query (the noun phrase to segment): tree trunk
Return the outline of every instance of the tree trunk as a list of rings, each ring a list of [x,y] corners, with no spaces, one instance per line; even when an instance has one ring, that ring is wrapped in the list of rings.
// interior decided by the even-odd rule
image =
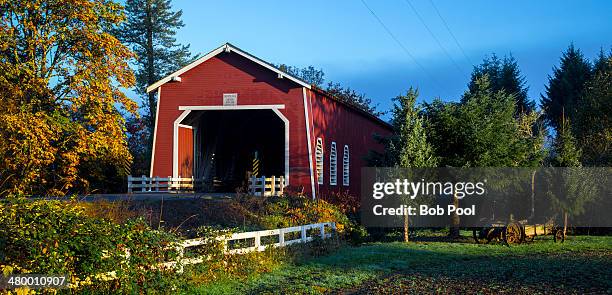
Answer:
[[[409,242],[409,219],[408,214],[404,214],[404,242]]]
[[[536,171],[535,169],[532,173],[531,188],[531,211],[530,215],[528,219],[529,220],[533,219],[535,216],[535,179]]]
[[[567,228],[568,219],[568,215],[567,212],[564,212],[564,222],[563,235],[566,236]]]
[[[154,64],[155,56],[153,38],[154,25],[153,22],[153,12],[150,0],[146,0],[146,17],[145,21],[146,39],[146,64],[147,82],[149,86],[156,82],[155,63]],[[146,103],[148,107],[148,114],[146,123],[148,131],[147,146],[149,148],[147,153],[148,157],[148,162],[153,157],[152,153],[153,149],[153,138],[156,116],[156,109],[157,105],[156,100],[158,99],[155,91],[146,94],[147,98]]]
[[[460,235],[459,229],[460,219],[455,209],[451,217],[451,226],[449,232],[449,237],[452,238],[458,238]],[[457,209],[459,206],[459,200],[457,196],[456,192],[454,192],[453,197],[453,204]]]
[[[153,41],[153,33],[154,29],[153,20],[153,13],[151,5],[151,1],[146,1],[146,17],[145,21],[146,31],[146,65],[147,81],[149,85],[151,85],[156,82],[155,64],[154,63],[155,55]],[[148,100],[147,102],[149,111],[148,118],[149,119],[147,123],[151,134],[153,134],[155,121],[156,111],[156,94],[153,92],[148,93]]]

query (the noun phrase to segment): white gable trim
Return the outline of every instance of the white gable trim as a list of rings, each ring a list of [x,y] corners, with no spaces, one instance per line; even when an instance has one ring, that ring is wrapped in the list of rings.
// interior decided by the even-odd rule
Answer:
[[[270,64],[228,43],[227,43],[212,51],[186,66],[158,81],[146,88],[147,93],[152,91],[164,84],[171,81],[181,81],[180,75],[188,71],[202,63],[223,52],[234,52],[274,72],[276,72],[279,78],[286,78],[306,88],[311,89],[310,85],[300,79],[283,72]]]

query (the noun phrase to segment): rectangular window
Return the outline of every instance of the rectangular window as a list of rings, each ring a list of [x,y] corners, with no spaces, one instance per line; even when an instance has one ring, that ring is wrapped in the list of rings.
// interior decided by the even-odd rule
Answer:
[[[331,145],[330,156],[330,185],[337,185],[337,158],[336,143],[332,141]]]
[[[349,149],[348,145],[344,145],[343,156],[343,185],[345,186],[349,186]]]
[[[316,166],[317,180],[318,184],[322,184],[324,183],[323,164],[323,143],[321,138],[317,138],[316,143],[315,157],[316,161]]]

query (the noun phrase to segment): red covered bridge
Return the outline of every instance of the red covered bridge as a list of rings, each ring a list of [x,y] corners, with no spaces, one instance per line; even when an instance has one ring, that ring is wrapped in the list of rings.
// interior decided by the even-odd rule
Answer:
[[[203,188],[210,192],[234,192],[240,187],[244,187],[249,173],[259,175],[284,177],[285,185],[298,190],[304,190],[314,198],[318,195],[324,196],[331,192],[347,192],[354,196],[359,195],[361,168],[366,165],[363,157],[371,150],[381,150],[382,146],[373,139],[373,134],[388,135],[391,130],[388,124],[376,117],[353,106],[342,102],[301,80],[285,73],[266,62],[232,45],[227,43],[147,88],[147,92],[157,91],[158,99],[151,163],[151,176],[193,177],[207,183]]]

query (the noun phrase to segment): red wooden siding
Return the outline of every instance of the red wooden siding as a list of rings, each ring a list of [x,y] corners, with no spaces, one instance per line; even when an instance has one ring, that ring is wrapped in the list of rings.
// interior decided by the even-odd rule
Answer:
[[[179,126],[178,131],[178,163],[179,167],[178,174],[179,177],[193,177],[193,172],[194,155],[193,128],[187,128]]]
[[[237,105],[285,105],[279,110],[289,123],[289,182],[291,189],[302,190],[307,193],[311,192],[311,176],[317,196],[325,198],[335,192],[346,192],[357,198],[360,192],[361,168],[367,165],[364,158],[370,150],[382,151],[383,147],[373,139],[373,134],[388,135],[391,131],[388,125],[366,114],[326,96],[322,91],[310,90],[286,78],[280,78],[277,73],[232,51],[220,53],[180,75],[180,82],[168,82],[159,87],[160,94],[154,146],[154,160],[151,176],[164,176],[173,175],[173,147],[174,123],[184,111],[179,110],[179,106],[223,106],[223,93],[238,93]],[[192,176],[194,155],[192,130],[187,128],[179,128],[178,174],[183,177]],[[322,139],[324,148],[323,165],[324,181],[322,185],[317,184],[316,175],[311,175],[311,169],[315,174],[315,147],[318,136]],[[331,142],[336,142],[337,156],[337,185],[330,185],[330,154]],[[343,186],[343,158],[345,145],[349,145],[350,159],[350,186]],[[306,122],[305,111],[309,112],[309,120]],[[304,91],[306,95],[306,110],[304,103]],[[258,126],[253,126],[253,130],[258,130]],[[312,161],[312,168],[308,160]]]
[[[290,185],[299,189],[303,186],[306,191],[310,191],[310,181],[303,101],[303,88],[293,82],[286,79],[278,79],[277,74],[235,53],[221,53],[181,75],[181,82],[171,82],[164,84],[161,88],[155,146],[155,152],[152,175],[172,175],[173,123],[183,111],[178,110],[179,106],[199,105],[204,106],[219,106],[223,104],[222,99],[223,93],[238,93],[238,105],[265,105],[282,104],[286,107],[279,111],[289,120],[290,150],[289,164],[290,168]]]
[[[373,138],[374,134],[386,136],[390,134],[391,130],[389,126],[343,104],[316,91],[310,91],[312,107],[313,141],[313,148],[318,137],[322,138],[324,150],[323,165],[324,181],[322,185],[316,184],[319,196],[325,199],[335,192],[346,192],[356,198],[360,196],[361,184],[361,168],[368,165],[364,159],[371,149],[381,152],[385,148]],[[332,142],[336,142],[338,161],[338,181],[336,185],[330,185],[330,154]],[[349,186],[344,186],[342,182],[342,160],[344,145],[348,145],[350,157],[349,174],[350,179]]]

